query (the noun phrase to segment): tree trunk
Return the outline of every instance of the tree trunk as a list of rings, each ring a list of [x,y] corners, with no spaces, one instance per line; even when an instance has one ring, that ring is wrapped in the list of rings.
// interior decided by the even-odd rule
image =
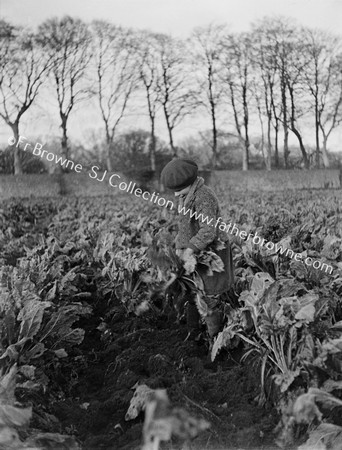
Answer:
[[[177,151],[174,145],[173,139],[172,128],[168,126],[169,140],[170,146],[171,152],[172,150],[173,157],[177,157]]]
[[[156,147],[155,128],[155,123],[154,119],[151,119],[151,136],[149,148],[150,164],[152,173],[153,172],[155,172],[156,168],[156,163],[155,159]]]
[[[213,169],[215,170],[216,169],[217,161],[217,132],[216,123],[215,108],[213,104],[211,106],[212,126],[213,139],[212,144],[212,151],[213,153],[211,162],[212,168]]]
[[[111,172],[113,171],[112,156],[113,142],[112,140],[107,138],[107,144],[106,142],[107,148],[106,163],[107,169],[110,173]]]
[[[318,66],[317,68],[318,62],[316,58],[315,60],[315,96],[314,94],[315,100],[315,134],[316,148],[315,157],[316,167],[319,168],[320,166],[320,151],[319,134],[320,118],[318,100],[319,93],[318,72]]]
[[[274,146],[275,152],[275,166],[278,170],[279,166],[279,149],[278,144],[279,130],[278,121],[275,127],[274,126],[275,132],[275,142]]]
[[[174,145],[173,136],[173,128],[170,122],[170,118],[165,104],[164,105],[164,111],[165,119],[168,131],[170,148],[172,152],[173,156],[173,157],[177,157],[177,150]]]
[[[245,171],[249,170],[249,150],[250,144],[249,140],[248,127],[248,118],[249,120],[248,114],[247,95],[247,91],[246,87],[244,87],[243,92],[243,100],[244,120],[245,141],[245,146],[243,160],[243,169],[241,169]]]
[[[267,129],[267,170],[271,170],[272,168],[272,152],[271,133],[271,120],[272,119],[268,118]]]
[[[284,75],[283,73],[281,80],[281,94],[282,98],[283,120],[283,131],[284,135],[283,146],[284,159],[284,163],[286,170],[289,166],[289,158],[288,137],[289,133],[288,129],[287,116],[287,108],[286,89]]]
[[[265,165],[266,169],[267,169],[268,165],[267,158],[267,154],[266,156],[264,151],[265,149],[265,145],[264,132],[263,123],[260,115],[259,114],[261,125],[261,149]]]
[[[307,169],[311,168],[310,167],[310,162],[300,133],[296,126],[295,104],[294,97],[294,89],[293,85],[288,84],[288,86],[291,102],[290,107],[291,105],[290,125],[290,129],[296,136],[298,140],[303,158],[304,167]]]
[[[23,173],[21,160],[20,156],[21,156],[19,145],[17,147],[17,144],[19,140],[19,124],[20,123],[16,122],[11,125],[11,129],[12,129],[15,141],[14,148],[14,173],[15,175],[19,175]]]
[[[112,134],[110,131],[108,119],[103,115],[105,127],[106,150],[106,167],[109,172],[113,171],[112,156],[113,145],[114,137],[114,130]]]
[[[262,154],[266,169],[269,170],[268,159],[266,154],[265,156],[265,145],[264,128],[264,124],[263,122],[261,109],[258,101],[257,100],[258,104],[257,107],[261,130],[261,150]]]
[[[286,170],[289,166],[289,152],[288,141],[288,137],[289,133],[287,125],[285,125],[283,126],[284,138],[283,145],[284,159],[284,163]]]
[[[249,169],[249,142],[248,137],[244,142],[243,156],[242,163],[242,170],[244,171],[248,171]]]
[[[330,163],[329,158],[327,152],[327,136],[324,135],[323,138],[322,153],[322,157],[324,168],[328,168],[330,167]]]
[[[245,122],[245,133],[244,146],[243,159],[242,170],[244,171],[248,171],[249,169],[249,151],[250,145],[248,131],[248,123]]]
[[[319,168],[320,166],[320,150],[319,133],[319,129],[320,121],[318,107],[318,101],[317,97],[318,93],[317,94],[315,97],[315,134],[316,148],[315,157],[316,167]]]
[[[62,121],[61,125],[62,131],[62,137],[61,142],[62,156],[66,158],[67,159],[69,159],[68,139],[67,134],[67,118],[63,117],[62,116]]]
[[[292,125],[291,130],[296,136],[298,140],[300,147],[301,153],[302,151],[303,161],[305,169],[309,169],[310,167],[309,161],[305,147],[301,136],[298,130],[293,126]]]

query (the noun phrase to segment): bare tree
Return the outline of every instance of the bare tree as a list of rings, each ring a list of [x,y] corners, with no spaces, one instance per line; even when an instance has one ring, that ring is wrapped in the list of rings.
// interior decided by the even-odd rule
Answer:
[[[86,72],[92,55],[90,51],[91,36],[87,26],[81,20],[66,16],[60,19],[56,18],[49,19],[39,26],[38,33],[40,40],[48,48],[47,52],[52,65],[51,73],[56,95],[61,123],[62,133],[61,144],[63,157],[69,158],[69,151],[67,127],[69,118],[72,111],[76,105],[85,99],[89,98],[90,93],[89,88],[85,83],[86,79]]]
[[[252,65],[252,45],[251,36],[247,33],[242,33],[238,34],[230,34],[226,36],[222,44],[222,59],[224,67],[223,78],[224,82],[228,85],[229,91],[228,97],[232,108],[234,120],[235,128],[240,140],[243,144],[242,170],[246,171],[249,167],[249,150],[250,146],[249,127],[249,119],[252,100],[252,88],[253,84]]]
[[[326,87],[322,96],[321,97],[321,102],[319,112],[319,126],[323,136],[322,151],[322,156],[324,167],[330,167],[327,151],[327,141],[333,130],[342,123],[342,55],[340,52],[331,64],[330,74],[326,81]]]
[[[289,147],[288,143],[289,135],[289,131],[292,131],[298,140],[305,167],[309,168],[309,161],[303,139],[302,132],[300,131],[299,120],[307,111],[307,95],[304,85],[304,76],[303,72],[309,62],[305,50],[302,46],[302,37],[299,27],[293,24],[289,20],[280,17],[271,19],[267,18],[263,19],[258,25],[259,30],[261,29],[267,36],[267,40],[269,44],[267,52],[269,56],[272,70],[276,69],[276,84],[274,85],[270,103],[272,108],[276,128],[281,121],[283,130],[283,151],[285,168],[289,168]],[[276,139],[278,135],[278,130],[276,129]],[[275,92],[279,89],[279,93]],[[280,100],[276,100],[279,96]]]
[[[16,144],[19,138],[19,127],[21,119],[24,114],[31,106],[34,102],[38,94],[39,90],[47,75],[49,67],[49,61],[43,48],[38,44],[36,35],[30,31],[22,28],[15,28],[11,26],[4,21],[0,21],[0,116],[12,130]],[[22,166],[20,156],[20,150],[18,145],[14,145],[14,174],[22,174]]]
[[[339,63],[339,53],[341,50],[341,42],[339,38],[320,30],[314,30],[306,28],[302,31],[307,42],[306,43],[307,52],[310,57],[305,76],[309,93],[313,101],[316,149],[315,154],[315,164],[319,168],[321,152],[323,160],[324,167],[329,167],[329,162],[327,154],[327,139],[332,130],[337,126],[342,119],[341,115],[342,109],[342,85],[341,66]],[[323,135],[323,146],[321,151],[320,140],[320,131]],[[330,127],[328,127],[328,132],[326,127],[328,116],[330,121]]]
[[[194,94],[191,88],[191,82],[185,56],[186,52],[186,48],[183,42],[168,35],[159,34],[154,36],[156,43],[156,47],[159,69],[158,85],[160,101],[162,106],[169,137],[169,144],[174,156],[177,156],[177,150],[174,144],[174,138],[173,133],[176,126],[189,114],[195,109],[195,101]]]
[[[218,26],[210,25],[207,27],[194,29],[189,45],[192,51],[193,71],[197,79],[197,103],[205,109],[210,116],[212,131],[212,141],[211,146],[212,152],[211,165],[213,169],[217,166],[218,153],[218,129],[217,125],[218,117],[218,108],[223,102],[224,85],[222,84],[220,75],[222,68],[222,64],[220,58],[221,44],[225,30],[225,26]]]
[[[305,83],[305,75],[309,62],[309,56],[303,41],[303,37],[299,29],[295,37],[290,41],[288,41],[289,46],[288,59],[288,64],[285,81],[289,96],[289,108],[288,112],[289,122],[289,128],[294,134],[297,137],[303,160],[303,165],[307,170],[310,166],[310,162],[308,157],[299,123],[300,117],[304,116],[310,108],[307,99],[307,93]]]
[[[153,34],[146,32],[137,33],[136,40],[137,60],[139,71],[139,76],[145,95],[150,123],[150,138],[149,147],[150,167],[152,172],[155,172],[156,168],[156,137],[155,128],[157,111],[160,105],[161,95],[160,88],[160,74],[158,61],[158,57],[156,49],[156,41]]]
[[[279,168],[279,131],[281,116],[280,100],[277,94],[279,91],[279,80],[276,61],[277,53],[277,46],[268,19],[264,19],[252,26],[251,34],[253,37],[253,65],[257,78],[254,90],[254,94],[258,99],[260,113],[266,117],[267,123],[267,144],[266,167],[269,171],[271,168],[271,162],[273,146],[272,143],[272,128],[274,131],[274,155],[275,167]]]
[[[134,48],[130,31],[103,21],[94,21],[92,24],[93,38],[93,47],[95,58],[97,85],[96,94],[98,99],[101,112],[101,116],[104,123],[107,149],[107,170],[112,171],[112,163],[111,156],[114,146],[114,142],[116,131],[126,112],[128,103],[137,85],[138,79],[134,55]]]
[[[268,18],[266,17],[256,24],[256,30],[264,36],[266,43],[266,48],[264,45],[263,50],[271,72],[272,73],[274,68],[276,73],[275,84],[272,88],[272,95],[271,92],[271,84],[269,87],[270,101],[273,113],[275,134],[275,150],[277,156],[278,143],[279,123],[282,123],[283,139],[283,151],[285,168],[289,168],[289,146],[288,142],[289,138],[289,102],[287,84],[288,71],[290,66],[290,54],[292,50],[296,35],[296,27],[291,24],[290,21],[282,17],[276,17]]]

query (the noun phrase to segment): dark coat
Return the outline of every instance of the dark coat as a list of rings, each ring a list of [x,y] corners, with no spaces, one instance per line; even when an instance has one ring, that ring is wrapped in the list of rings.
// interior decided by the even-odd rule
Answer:
[[[226,292],[233,285],[234,278],[232,252],[227,233],[215,226],[217,220],[220,216],[220,210],[218,200],[214,192],[208,186],[204,185],[203,179],[199,178],[183,202],[182,198],[179,207],[184,206],[184,211],[179,213],[178,233],[175,241],[177,249],[191,248],[196,252],[206,249],[218,239],[226,244],[226,248],[216,252],[221,258],[224,264],[225,272],[216,272],[211,276],[205,274],[206,270],[205,266],[198,265],[197,270],[203,280],[206,294],[211,295],[220,294]],[[191,217],[191,212],[196,212],[197,216],[202,213],[202,218]],[[208,221],[204,220],[207,216]],[[183,213],[187,210],[187,214]]]

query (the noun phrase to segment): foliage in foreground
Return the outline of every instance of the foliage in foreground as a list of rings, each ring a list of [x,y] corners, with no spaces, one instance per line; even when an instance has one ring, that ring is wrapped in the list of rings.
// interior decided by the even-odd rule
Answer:
[[[122,198],[111,199],[71,199],[48,202],[7,202],[1,211],[0,255],[2,259],[0,299],[0,353],[1,383],[16,379],[16,388],[21,392],[46,394],[52,386],[65,398],[69,394],[54,383],[54,376],[80,359],[77,349],[84,339],[84,329],[79,324],[83,317],[92,317],[94,304],[93,292],[96,285],[97,299],[106,305],[106,313],[99,328],[103,333],[103,340],[110,344],[110,336],[106,333],[118,299],[128,315],[168,315],[176,306],[180,314],[186,302],[187,290],[194,287],[193,276],[186,274],[174,252],[171,239],[176,229],[176,218],[166,216],[165,210]],[[249,199],[233,198],[224,207],[225,214],[247,232],[256,232],[275,243],[285,239],[295,252],[302,252],[333,265],[334,273],[329,275],[243,242],[234,242],[237,305],[226,304],[224,327],[217,336],[211,351],[212,359],[225,349],[243,346],[245,363],[253,365],[260,371],[261,387],[258,403],[270,402],[277,405],[280,415],[277,445],[283,448],[290,444],[302,444],[301,450],[306,449],[315,440],[317,449],[338,448],[342,423],[336,422],[336,412],[341,411],[342,373],[342,318],[341,297],[342,289],[340,200],[332,194],[327,202],[327,193],[297,194],[288,200],[279,195],[265,200],[256,196]],[[2,390],[0,402],[8,412],[8,405],[13,413],[5,417],[1,425],[2,446],[11,441],[14,449],[37,438],[28,431],[21,431],[20,442],[16,430],[29,422],[32,402],[19,404],[5,398]],[[207,266],[219,268],[218,261],[209,258]],[[42,439],[67,439],[51,435]],[[69,448],[77,448],[76,440]],[[17,413],[24,417],[16,420]]]

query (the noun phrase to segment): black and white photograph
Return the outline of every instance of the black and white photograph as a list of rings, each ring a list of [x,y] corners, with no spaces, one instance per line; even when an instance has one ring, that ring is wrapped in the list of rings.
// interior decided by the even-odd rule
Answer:
[[[342,0],[0,0],[0,450],[342,450]]]

